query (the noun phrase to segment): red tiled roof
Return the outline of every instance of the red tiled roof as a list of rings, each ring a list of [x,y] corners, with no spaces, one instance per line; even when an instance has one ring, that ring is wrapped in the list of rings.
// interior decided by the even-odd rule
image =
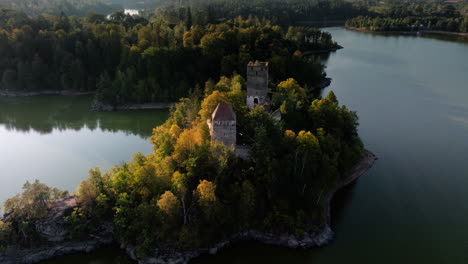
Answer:
[[[220,103],[216,108],[213,113],[212,115],[212,119],[218,121],[235,121],[236,119],[236,115],[232,108],[232,106],[228,103]]]

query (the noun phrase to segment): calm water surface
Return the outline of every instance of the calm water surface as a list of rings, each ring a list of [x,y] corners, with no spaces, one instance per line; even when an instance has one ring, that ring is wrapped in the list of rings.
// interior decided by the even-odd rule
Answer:
[[[88,96],[67,97],[53,96],[43,96],[27,98],[0,98],[0,179],[2,183],[0,187],[0,202],[21,191],[22,185],[27,181],[33,181],[37,179],[46,184],[73,192],[81,181],[87,177],[89,168],[99,167],[105,170],[121,162],[129,160],[134,152],[151,153],[151,146],[148,139],[152,132],[152,128],[162,123],[167,117],[167,111],[158,110],[152,111],[124,111],[104,113],[94,113],[89,111],[92,98]]]
[[[332,244],[323,248],[307,250],[291,250],[264,246],[253,243],[242,244],[223,251],[219,255],[199,258],[193,263],[390,263],[468,263],[468,44],[461,42],[411,36],[388,36],[367,34],[349,31],[339,28],[329,28],[334,38],[346,48],[330,55],[326,62],[328,75],[334,79],[329,89],[334,91],[342,103],[357,111],[360,117],[360,134],[367,148],[376,153],[380,159],[370,171],[355,184],[341,193],[334,203],[333,217],[333,227],[337,234]],[[85,257],[81,255],[59,259],[50,263],[123,263],[129,261],[119,257],[120,251],[103,251]]]

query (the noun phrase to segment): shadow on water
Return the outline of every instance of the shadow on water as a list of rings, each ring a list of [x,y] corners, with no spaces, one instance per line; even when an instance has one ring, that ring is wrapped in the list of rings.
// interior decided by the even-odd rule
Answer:
[[[332,198],[331,209],[331,226],[334,231],[336,231],[335,228],[339,226],[345,218],[345,209],[348,208],[350,203],[351,203],[353,194],[357,183],[354,182],[335,193],[334,197]]]
[[[117,245],[113,245],[111,246],[105,247],[95,251],[91,254],[74,254],[42,262],[40,264],[61,264],[65,263],[70,264],[129,264],[134,264],[137,262],[132,261],[125,253],[124,251],[119,249]]]
[[[37,97],[17,98],[0,98],[0,125],[4,125],[7,130],[11,130],[25,132],[35,131],[41,134],[50,134],[54,129],[61,130],[69,129],[78,131],[86,127],[92,130],[99,129],[112,132],[122,131],[128,134],[137,135],[143,138],[149,137],[155,124],[162,124],[167,118],[168,114],[168,110],[144,110],[105,112],[94,112],[90,111],[90,107],[92,100],[92,96],[75,96],[71,97],[55,96],[41,96]]]
[[[265,245],[257,242],[242,242],[223,250],[218,255],[204,255],[195,259],[190,263],[197,264],[213,264],[218,263],[241,264],[274,263],[303,263],[304,260],[313,261],[315,252],[322,249],[318,248],[314,248],[306,250],[302,249],[290,249]],[[332,229],[335,229],[344,219],[345,214],[344,211],[348,206],[352,198],[356,183],[353,183],[348,186],[338,191],[333,198],[331,206],[331,215]]]

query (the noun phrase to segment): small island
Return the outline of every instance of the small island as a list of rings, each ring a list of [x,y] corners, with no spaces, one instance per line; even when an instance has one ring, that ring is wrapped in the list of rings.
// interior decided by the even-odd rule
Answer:
[[[357,133],[358,119],[355,113],[340,105],[332,91],[322,99],[291,78],[274,85],[269,79],[269,62],[250,61],[246,67],[247,81],[242,76],[222,77],[217,83],[207,82],[204,89],[195,89],[172,108],[169,119],[155,130],[151,139],[154,152],[148,155],[135,154],[132,160],[104,172],[97,169],[90,170],[90,177],[80,184],[73,196],[38,182],[25,184],[23,193],[8,200],[5,204],[5,214],[0,223],[0,263],[32,263],[53,257],[76,252],[88,252],[103,245],[117,242],[127,251],[130,257],[142,263],[184,263],[203,253],[215,254],[218,250],[238,241],[255,240],[268,244],[296,248],[307,248],[325,245],[334,237],[330,225],[330,203],[334,193],[356,179],[371,167],[376,157],[365,149]]]

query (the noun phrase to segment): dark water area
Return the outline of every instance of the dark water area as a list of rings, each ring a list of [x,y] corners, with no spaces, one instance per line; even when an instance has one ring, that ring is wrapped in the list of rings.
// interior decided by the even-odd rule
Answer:
[[[90,254],[74,254],[49,260],[47,261],[41,262],[41,264],[106,264],[110,263],[115,264],[134,264],[137,263],[128,258],[124,250],[118,250],[118,245],[111,245],[100,249]]]

